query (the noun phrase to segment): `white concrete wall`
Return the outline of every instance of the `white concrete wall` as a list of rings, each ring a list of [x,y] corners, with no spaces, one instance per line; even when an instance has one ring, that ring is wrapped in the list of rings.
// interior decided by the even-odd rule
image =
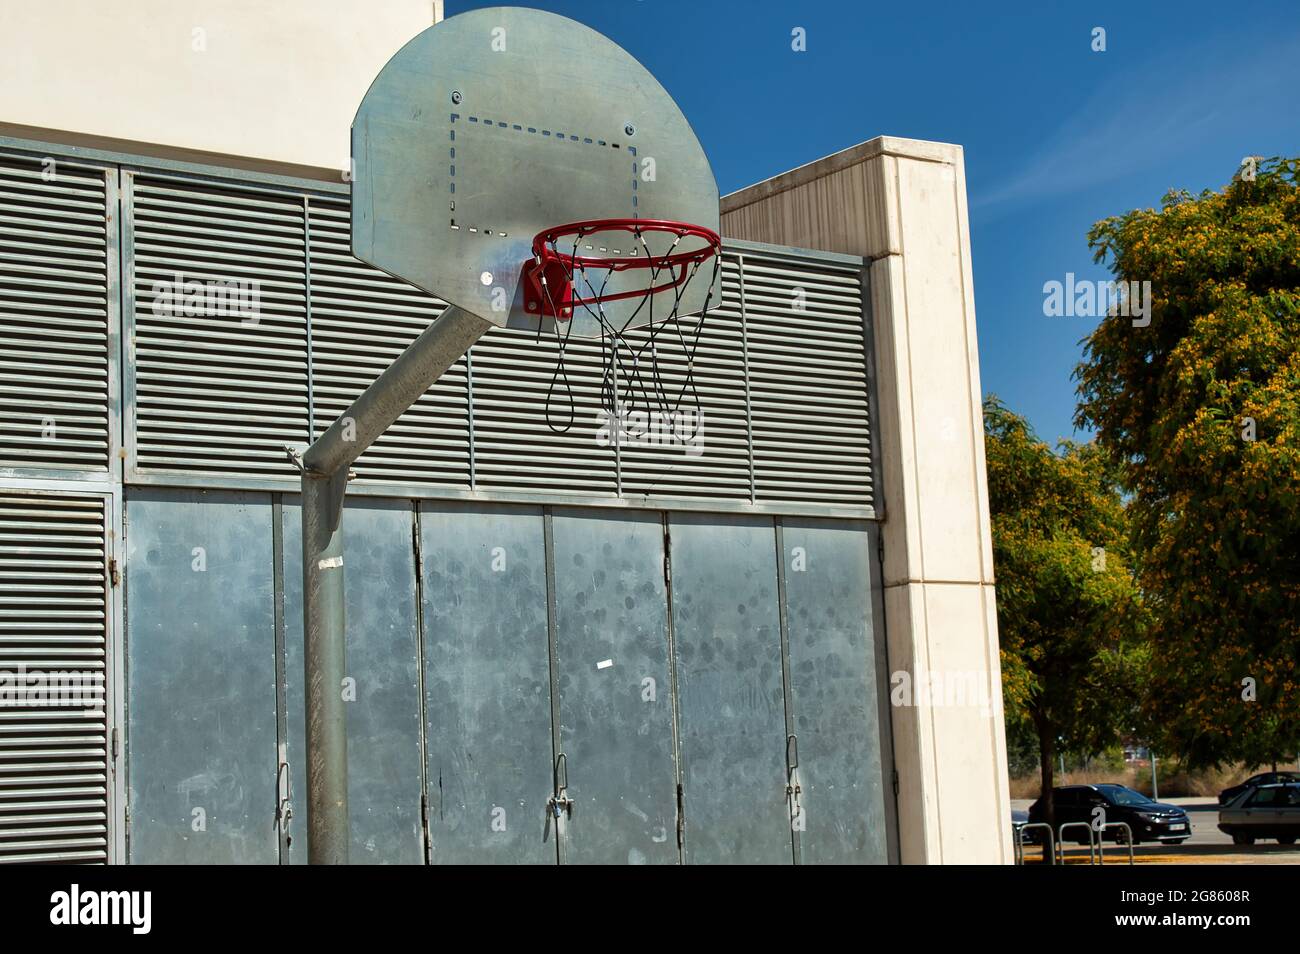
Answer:
[[[881,457],[878,485],[884,502],[885,594],[890,672],[935,673],[945,680],[976,672],[989,704],[892,707],[902,860],[917,863],[1005,863],[1011,859],[1009,803],[965,181],[960,146],[881,137],[723,198],[722,228],[731,237],[859,254],[869,259],[880,408],[876,421]]]
[[[196,152],[248,157],[274,164],[345,170],[350,162],[350,123],[369,83],[392,54],[441,15],[442,0],[41,0],[36,2],[0,1],[0,121],[12,135],[21,127],[75,134],[71,141],[112,140],[172,147],[180,157]]]

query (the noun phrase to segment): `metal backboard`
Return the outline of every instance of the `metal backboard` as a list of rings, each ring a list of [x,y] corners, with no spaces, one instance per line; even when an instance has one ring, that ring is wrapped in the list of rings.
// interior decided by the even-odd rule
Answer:
[[[580,220],[619,218],[666,219],[719,229],[717,182],[696,136],[671,97],[632,56],[604,36],[572,20],[537,10],[500,6],[463,13],[424,30],[390,59],[364,97],[353,124],[352,244],[354,255],[499,326],[537,328],[538,318],[526,313],[521,276],[536,234],[547,228]],[[663,304],[638,309],[642,296],[604,304],[609,322],[618,327],[636,327],[668,314]],[[714,270],[706,265],[684,289],[677,314],[697,314],[704,306]],[[600,274],[610,292],[647,287],[649,268]],[[569,326],[573,334],[596,338],[602,330],[592,315],[578,307]],[[626,254],[631,237],[627,232],[588,237],[586,244]],[[672,235],[647,235],[650,253],[665,252]]]

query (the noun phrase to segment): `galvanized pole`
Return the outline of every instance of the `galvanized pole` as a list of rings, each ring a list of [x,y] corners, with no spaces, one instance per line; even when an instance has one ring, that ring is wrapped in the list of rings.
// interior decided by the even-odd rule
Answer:
[[[494,324],[453,306],[428,327],[301,456],[302,492],[307,773],[308,779],[307,817],[309,862],[313,864],[347,864],[350,839],[345,706],[342,683],[346,677],[342,517],[344,496],[350,465]]]
[[[347,470],[326,478],[304,471],[302,478],[302,521],[305,639],[308,855],[311,864],[347,864],[349,843],[345,704],[342,685],[345,677],[345,630],[343,578],[342,509]]]

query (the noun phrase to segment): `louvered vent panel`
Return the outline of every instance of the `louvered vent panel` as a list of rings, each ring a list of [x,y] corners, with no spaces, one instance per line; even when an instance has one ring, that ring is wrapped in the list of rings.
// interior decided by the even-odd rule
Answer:
[[[602,341],[570,338],[564,348],[563,375],[556,376],[561,348],[554,335],[506,328],[492,330],[472,348],[475,457],[478,488],[558,492],[615,493],[617,488],[613,445],[600,435],[600,388],[602,376]],[[549,424],[547,409],[548,394],[550,398]]]
[[[354,258],[350,252],[349,212],[346,201],[311,199],[311,314],[315,424],[318,434],[328,427],[446,307],[445,303]],[[470,479],[469,414],[466,358],[455,363],[354,465],[358,479],[446,485],[468,488]]]
[[[142,175],[134,182],[134,225],[135,357],[137,402],[137,459],[139,469],[266,477],[293,475],[282,448],[308,439],[307,358],[304,213],[301,196]],[[213,290],[230,281],[254,283],[260,299],[254,318],[238,315],[239,308],[186,295],[182,308],[167,314],[158,284],[179,278]],[[201,314],[185,314],[197,304]]]
[[[0,695],[0,862],[106,861],[108,832],[107,724],[102,681],[106,670],[105,507],[103,499],[15,494],[0,494],[0,672],[15,674],[24,666],[26,696],[15,700],[12,674],[8,697]],[[52,701],[43,691],[60,685],[64,688]]]
[[[821,262],[806,264],[746,253],[744,260],[745,299],[757,501],[802,501],[863,505],[872,503],[867,366],[860,270]]]
[[[357,462],[361,480],[463,488],[492,492],[546,492],[748,501],[871,505],[872,495],[867,372],[860,270],[855,265],[733,248],[724,257],[722,299],[705,323],[693,368],[704,428],[698,440],[615,450],[600,422],[603,342],[571,339],[565,348],[564,374],[556,375],[560,347],[555,337],[494,328]],[[307,437],[307,225],[310,229],[312,387],[317,434],[332,422],[445,307],[442,302],[351,257],[347,199],[313,195],[305,224],[301,196],[142,174],[134,187],[137,420],[137,462],[141,471],[289,477],[282,447]],[[177,275],[202,282],[238,279],[259,282],[261,309],[256,324],[233,316],[188,316],[154,311],[154,285]],[[675,396],[686,382],[685,349],[695,326],[687,322],[685,347],[670,327],[659,334],[660,368],[668,395]],[[688,390],[680,407],[694,408],[696,395]]]
[[[655,343],[668,406],[683,412],[699,411],[700,430],[694,431],[691,417],[668,415],[677,438],[669,443],[658,442],[668,427],[651,428],[646,436],[629,435],[644,447],[626,443],[619,450],[624,493],[672,497],[750,499],[744,341],[740,307],[738,263],[734,255],[723,255],[721,299],[707,314],[696,344],[697,317],[680,321],[681,336],[669,325],[656,332]],[[628,335],[634,348],[642,348],[650,335],[642,328]],[[688,385],[687,359],[694,348],[693,388]]]
[[[104,471],[109,463],[108,397],[109,389],[108,229],[105,172],[63,161],[0,157],[0,316],[4,332],[0,350],[0,467]]]

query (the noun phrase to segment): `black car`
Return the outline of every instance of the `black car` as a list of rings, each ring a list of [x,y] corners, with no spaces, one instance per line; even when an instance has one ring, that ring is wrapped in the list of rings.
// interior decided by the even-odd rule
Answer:
[[[1284,772],[1268,772],[1254,775],[1243,782],[1223,790],[1218,794],[1218,803],[1222,806],[1226,805],[1248,789],[1264,785],[1295,783],[1300,782],[1300,773],[1296,772],[1282,771]]]
[[[1067,785],[1053,789],[1056,828],[1068,823],[1084,823],[1094,826],[1099,818],[1104,823],[1125,822],[1131,830],[1135,844],[1145,841],[1180,844],[1191,835],[1190,821],[1185,811],[1178,806],[1155,802],[1134,790],[1118,784]],[[1030,822],[1046,821],[1041,797],[1029,809]],[[1067,831],[1066,837],[1084,844],[1088,839],[1082,829],[1074,828]],[[1123,838],[1122,829],[1107,829],[1102,834],[1107,840],[1118,841]]]

